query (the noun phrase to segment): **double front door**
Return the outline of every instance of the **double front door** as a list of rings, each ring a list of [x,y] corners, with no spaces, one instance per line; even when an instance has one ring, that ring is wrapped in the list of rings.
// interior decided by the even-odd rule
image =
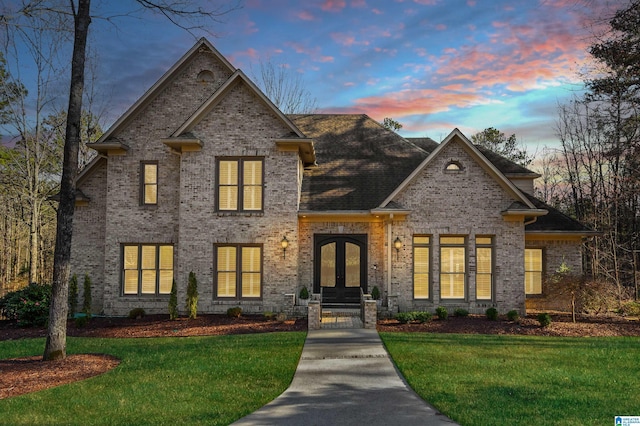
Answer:
[[[367,294],[367,269],[366,265],[367,253],[367,235],[315,235],[314,242],[314,293],[323,293],[323,303],[335,303],[339,304],[350,303],[360,303],[360,290]]]

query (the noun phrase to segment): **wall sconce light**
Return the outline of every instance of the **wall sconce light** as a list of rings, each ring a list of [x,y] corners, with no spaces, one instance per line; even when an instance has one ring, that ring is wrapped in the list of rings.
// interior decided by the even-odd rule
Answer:
[[[288,248],[289,242],[286,237],[286,234],[281,241],[281,246],[283,250],[283,258],[287,259],[286,258],[286,249]]]
[[[402,241],[398,238],[400,237],[396,237],[396,238],[394,241],[394,248],[396,249],[397,253],[397,261],[399,257],[399,252],[402,247]]]

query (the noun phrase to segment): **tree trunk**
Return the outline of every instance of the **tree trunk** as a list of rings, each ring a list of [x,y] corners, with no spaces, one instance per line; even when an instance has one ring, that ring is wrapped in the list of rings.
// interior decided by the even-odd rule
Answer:
[[[78,166],[78,154],[80,139],[80,130],[87,36],[90,22],[90,0],[79,0],[77,12],[74,17],[74,45],[71,66],[71,79],[64,151],[63,170],[60,189],[60,199],[58,208],[52,294],[49,317],[49,325],[43,359],[48,361],[66,358],[66,328],[68,309],[68,296],[73,218],[75,203],[76,178]]]

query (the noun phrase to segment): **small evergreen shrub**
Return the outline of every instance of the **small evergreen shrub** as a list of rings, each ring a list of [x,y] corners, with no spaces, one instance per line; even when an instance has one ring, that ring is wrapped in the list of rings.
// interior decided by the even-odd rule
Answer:
[[[242,312],[242,308],[240,307],[232,307],[227,310],[227,316],[233,318],[238,318],[241,316]]]
[[[400,312],[396,314],[395,319],[402,324],[406,324],[414,320],[414,316],[412,312]]]
[[[195,319],[197,315],[197,307],[198,299],[197,282],[196,277],[194,272],[190,272],[189,275],[187,291],[186,308],[188,314],[190,319]]]
[[[84,291],[83,298],[83,307],[82,311],[86,316],[87,318],[91,318],[91,308],[92,304],[91,287],[91,280],[89,276],[85,273],[83,287]]]
[[[510,310],[507,314],[507,317],[509,321],[518,321],[519,317],[519,315],[518,311],[514,310]]]
[[[538,316],[538,320],[541,326],[544,327],[548,327],[551,323],[552,322],[551,317],[548,313],[540,313]]]
[[[264,314],[265,319],[267,319],[269,321],[273,320],[275,318],[275,314],[273,312],[269,311],[265,311]]]
[[[433,315],[429,312],[422,311],[420,312],[416,312],[413,314],[414,320],[420,323],[425,323],[431,321]]]
[[[304,300],[309,299],[309,294],[308,290],[306,286],[303,286],[299,293],[299,298]]]
[[[76,328],[81,328],[85,326],[88,322],[88,318],[85,316],[80,316],[82,317],[78,317],[74,320]]]
[[[43,326],[47,323],[49,314],[49,308],[51,296],[51,286],[33,283],[21,289],[7,294],[0,299],[0,310],[6,319],[17,321],[18,326],[22,327]]]
[[[469,314],[470,313],[466,310],[462,308],[458,308],[454,310],[454,315],[458,317],[467,317]]]
[[[179,314],[178,312],[177,287],[175,279],[172,281],[172,285],[168,304],[168,308],[170,320],[174,320],[178,318]]]
[[[72,279],[71,277],[69,285],[68,304],[69,309],[68,316],[74,319],[78,304],[78,284],[77,275],[73,273]]]
[[[133,308],[129,313],[128,317],[131,319],[136,319],[143,318],[145,315],[145,310],[142,308]]]
[[[439,306],[436,310],[436,315],[438,318],[442,320],[446,320],[448,317],[448,312],[446,308],[442,306]]]
[[[374,286],[371,292],[371,296],[373,300],[379,300],[380,298],[380,291],[378,287],[376,286]]]
[[[496,321],[498,318],[498,311],[496,308],[492,307],[486,310],[486,315],[488,319],[492,321]]]

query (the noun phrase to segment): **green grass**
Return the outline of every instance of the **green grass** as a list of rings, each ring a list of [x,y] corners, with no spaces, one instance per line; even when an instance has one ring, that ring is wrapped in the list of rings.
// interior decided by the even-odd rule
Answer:
[[[304,344],[305,332],[289,332],[248,335],[177,338],[124,339],[68,338],[68,353],[108,353],[123,360],[118,367],[103,375],[79,382],[0,401],[0,424],[20,425],[45,424],[111,425],[190,424],[226,425],[254,411],[275,398],[287,388],[293,377]],[[0,359],[42,354],[44,339],[24,339],[0,342]]]
[[[381,333],[382,338],[394,361],[412,388],[422,397],[457,422],[464,426],[485,425],[613,425],[615,415],[640,415],[640,338],[574,338],[406,333]]]

